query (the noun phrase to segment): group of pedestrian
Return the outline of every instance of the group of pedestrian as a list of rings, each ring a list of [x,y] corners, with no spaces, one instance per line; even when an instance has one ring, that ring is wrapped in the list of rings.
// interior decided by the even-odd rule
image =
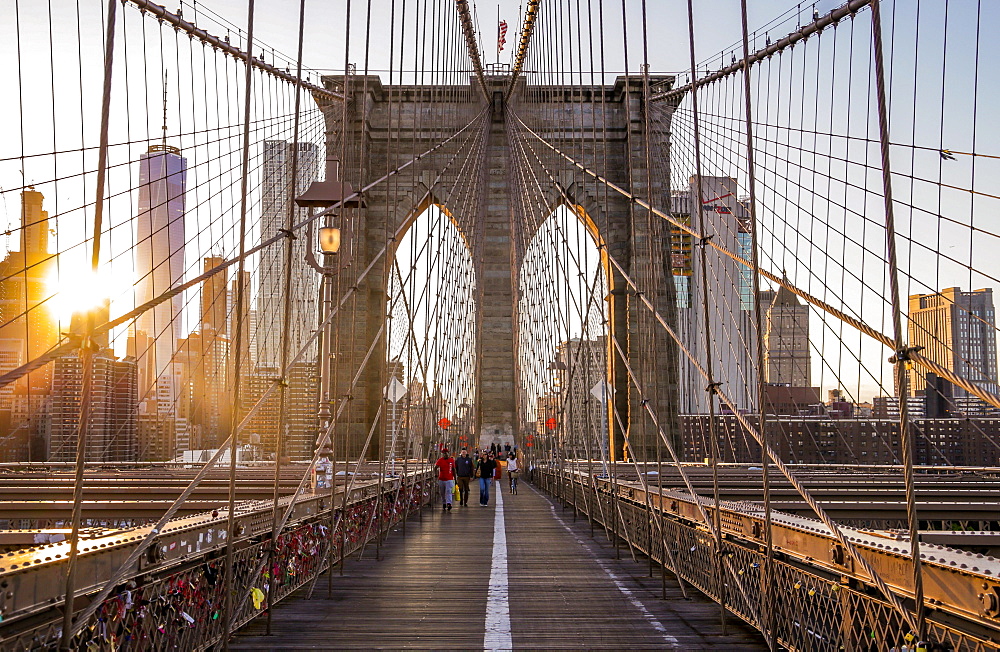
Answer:
[[[467,448],[463,448],[458,458],[453,458],[447,448],[442,450],[441,455],[436,464],[443,511],[451,511],[454,498],[458,499],[460,506],[468,506],[471,482],[474,478],[479,480],[481,506],[488,506],[493,483],[500,480],[505,465],[510,482],[511,494],[517,494],[517,481],[520,471],[517,448],[500,453],[495,445],[493,450],[481,450],[476,458],[471,457]]]

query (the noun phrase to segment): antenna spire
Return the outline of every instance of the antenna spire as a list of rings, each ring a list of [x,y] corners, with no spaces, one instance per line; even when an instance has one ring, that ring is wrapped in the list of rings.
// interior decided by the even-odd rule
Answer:
[[[168,70],[164,69],[163,94],[163,113],[162,136],[162,145],[166,147],[167,129],[167,99],[168,77]]]

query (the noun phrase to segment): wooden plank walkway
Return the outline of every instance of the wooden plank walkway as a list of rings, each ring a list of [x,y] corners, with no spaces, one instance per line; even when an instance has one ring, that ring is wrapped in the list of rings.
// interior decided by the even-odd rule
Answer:
[[[592,539],[586,520],[573,521],[572,514],[524,483],[515,497],[504,487],[502,510],[507,559],[505,565],[493,539],[498,507],[494,496],[486,509],[478,505],[478,492],[473,490],[469,508],[456,505],[450,513],[430,508],[408,522],[405,535],[397,527],[382,548],[382,561],[374,560],[374,547],[368,547],[363,560],[348,559],[343,578],[334,573],[333,600],[326,599],[326,578],[321,578],[311,599],[306,599],[304,590],[280,603],[274,611],[273,635],[265,636],[262,618],[240,631],[229,648],[233,650],[372,649],[483,649],[487,622],[505,623],[503,607],[509,606],[510,637],[492,633],[490,649],[608,649],[767,650],[758,634],[730,616],[728,636],[721,636],[718,607],[691,589],[692,601],[684,600],[675,582],[668,582],[668,600],[660,599],[660,577],[649,578],[647,563],[634,563],[624,547],[620,561],[600,528]],[[507,589],[487,595],[493,566],[506,569]]]

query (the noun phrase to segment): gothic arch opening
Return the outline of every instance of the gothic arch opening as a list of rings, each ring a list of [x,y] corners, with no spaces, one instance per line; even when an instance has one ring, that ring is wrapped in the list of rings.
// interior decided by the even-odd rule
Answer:
[[[396,247],[387,272],[387,316],[386,435],[389,459],[407,457],[427,458],[435,456],[440,446],[474,445],[473,436],[476,422],[477,344],[476,277],[472,254],[465,237],[446,208],[429,202],[414,213]]]
[[[596,227],[583,208],[562,203],[537,228],[525,250],[518,275],[517,302],[517,359],[520,376],[519,409],[524,435],[523,445],[533,447],[537,456],[555,454],[572,459],[609,459],[608,443],[610,388],[608,384],[608,269]]]

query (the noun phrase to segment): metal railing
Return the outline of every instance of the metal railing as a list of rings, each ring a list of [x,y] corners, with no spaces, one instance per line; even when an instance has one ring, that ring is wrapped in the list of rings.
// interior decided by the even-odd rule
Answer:
[[[223,634],[226,516],[213,513],[172,520],[128,579],[112,592],[73,641],[74,650],[116,650],[205,649],[219,642]],[[266,612],[268,584],[275,581],[274,602],[280,601],[377,537],[429,501],[429,472],[419,471],[382,482],[380,495],[378,480],[358,484],[349,497],[345,513],[341,514],[341,497],[336,497],[332,519],[330,495],[303,494],[296,502],[291,518],[278,538],[275,557],[255,576],[270,547],[271,504],[267,501],[252,501],[239,505],[233,565],[234,630]],[[4,618],[0,627],[0,650],[14,652],[57,648],[62,628],[59,591],[65,556],[59,551],[62,544],[52,544],[0,556],[0,612]],[[88,606],[87,595],[96,594],[102,579],[116,570],[115,561],[146,533],[146,528],[134,528],[84,542],[80,559],[82,563],[81,587],[91,587],[75,600],[77,611]],[[329,530],[331,519],[338,524],[336,533]]]
[[[639,483],[590,479],[582,473],[538,467],[530,477],[542,489],[623,540],[631,548],[664,565],[664,546],[669,546],[676,568],[665,567],[718,603],[723,594],[726,609],[760,631],[769,620],[777,642],[788,649],[813,651],[914,649],[915,640],[901,614],[877,594],[869,579],[854,569],[818,521],[774,512],[775,561],[770,579],[772,604],[763,605],[761,586],[765,552],[761,527],[764,521],[762,507],[749,503],[722,503],[721,520],[724,532],[721,549],[716,549],[712,536],[693,508],[695,500],[690,494],[665,489],[662,496],[650,486],[649,502]],[[928,586],[928,637],[942,649],[957,652],[992,652],[1000,648],[1000,580],[997,576],[1000,560],[926,544]],[[909,563],[906,543],[853,530],[855,544],[864,549],[865,555],[883,573],[892,562],[904,569]],[[890,582],[910,608],[913,600],[901,580]],[[952,596],[951,603],[932,595],[936,586]],[[711,500],[700,498],[709,515],[715,507]]]

